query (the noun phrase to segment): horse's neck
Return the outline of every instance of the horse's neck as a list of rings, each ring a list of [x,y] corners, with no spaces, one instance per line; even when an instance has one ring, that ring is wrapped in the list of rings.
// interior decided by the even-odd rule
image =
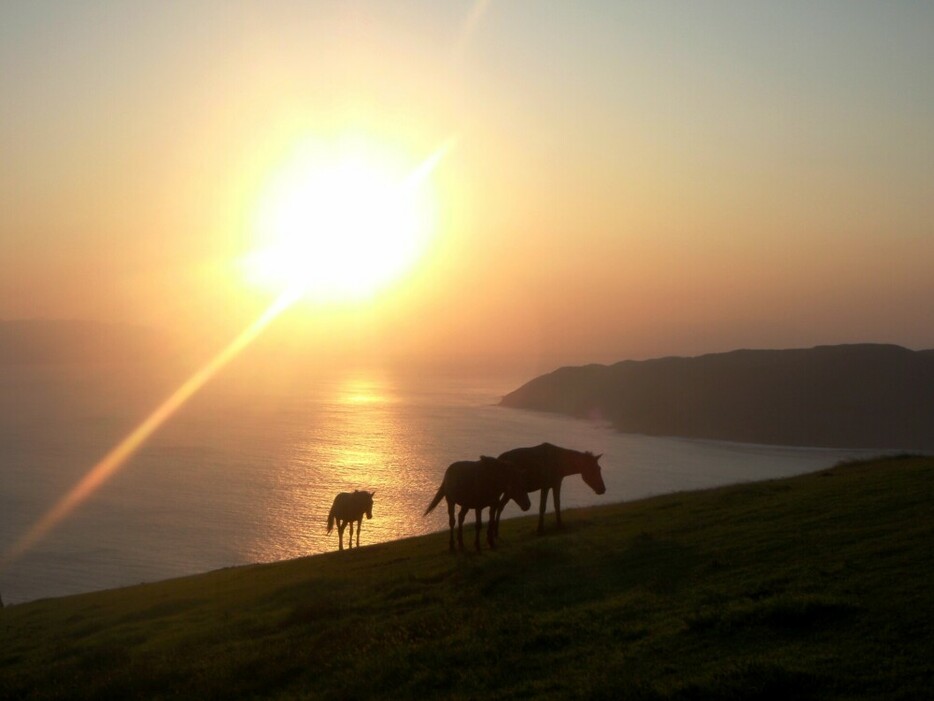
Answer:
[[[558,475],[562,477],[562,478],[581,473],[581,470],[578,461],[574,460],[572,454],[568,453],[561,453],[556,461]]]

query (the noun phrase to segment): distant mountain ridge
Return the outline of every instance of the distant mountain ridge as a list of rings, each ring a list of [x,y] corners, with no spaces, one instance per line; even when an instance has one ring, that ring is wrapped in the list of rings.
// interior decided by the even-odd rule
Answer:
[[[921,450],[934,452],[934,350],[914,351],[896,345],[860,344],[784,350],[739,350],[690,358],[676,357],[561,368],[535,379],[503,397],[500,405],[608,420],[617,430],[634,433],[781,445]]]

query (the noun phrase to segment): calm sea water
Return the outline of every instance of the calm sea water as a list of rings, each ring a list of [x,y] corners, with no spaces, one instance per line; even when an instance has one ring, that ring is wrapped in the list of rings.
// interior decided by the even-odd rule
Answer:
[[[376,491],[373,520],[364,522],[361,545],[446,529],[445,508],[422,517],[448,463],[545,441],[601,454],[607,493],[597,497],[577,476],[564,481],[563,507],[634,500],[649,495],[803,473],[861,454],[857,451],[783,448],[618,434],[599,424],[495,406],[500,396],[527,378],[422,376],[377,372],[349,372],[277,384],[275,390],[258,383],[215,381],[172,418],[122,469],[31,549],[0,571],[0,593],[7,604],[161,579],[247,563],[280,560],[336,549],[338,535],[325,533],[326,516],[335,493],[360,488]],[[103,368],[21,366],[0,368],[0,550],[5,551],[162,398],[172,383]],[[511,503],[506,517],[521,512]]]

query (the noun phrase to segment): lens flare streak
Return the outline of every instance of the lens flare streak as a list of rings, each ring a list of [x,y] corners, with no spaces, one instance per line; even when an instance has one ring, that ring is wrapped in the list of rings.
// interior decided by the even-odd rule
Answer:
[[[278,296],[270,306],[229,344],[182,384],[130,433],[89,470],[87,474],[0,557],[0,569],[4,568],[29,550],[123,467],[126,462],[142,445],[153,434],[200,389],[259,335],[271,322],[303,296],[304,288],[293,286]],[[456,142],[452,137],[445,142],[416,168],[403,182],[404,187],[415,188],[430,174]]]
[[[4,566],[27,551],[90,496],[122,467],[129,457],[190,398],[262,332],[265,327],[287,308],[297,300],[298,294],[290,290],[279,296],[269,308],[226,347],[194,374],[168,397],[142,422],[101,460],[27,532],[0,558],[0,566]]]

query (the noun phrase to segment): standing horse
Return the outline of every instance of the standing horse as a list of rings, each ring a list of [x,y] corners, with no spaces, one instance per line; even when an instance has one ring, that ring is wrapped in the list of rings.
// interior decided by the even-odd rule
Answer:
[[[352,493],[344,492],[337,495],[334,500],[327,521],[327,533],[330,534],[336,520],[339,534],[339,550],[343,550],[343,536],[345,528],[349,523],[350,529],[348,548],[353,547],[354,521],[358,523],[357,534],[357,547],[359,547],[360,532],[362,528],[362,520],[365,513],[367,520],[372,518],[373,497],[376,493],[356,490]]]
[[[562,527],[560,504],[560,492],[563,478],[575,474],[580,474],[586,484],[592,488],[596,494],[603,495],[606,490],[598,461],[601,456],[564,448],[547,443],[543,443],[538,446],[514,449],[500,454],[499,459],[510,462],[521,469],[524,479],[524,486],[528,492],[541,491],[539,517],[537,532],[544,533],[544,516],[547,506],[548,492],[552,489],[557,526]],[[499,517],[508,500],[504,497],[500,501],[497,511],[494,533],[498,533]]]
[[[454,551],[454,504],[460,505],[458,516],[458,545],[463,550],[463,524],[467,513],[471,508],[476,510],[475,548],[480,551],[480,533],[482,529],[482,512],[484,508],[490,507],[490,516],[487,529],[487,540],[490,547],[494,547],[494,523],[501,496],[504,504],[513,499],[525,512],[532,504],[522,486],[522,475],[517,467],[497,458],[482,456],[479,461],[461,461],[453,463],[447,468],[441,485],[425,512],[425,516],[431,512],[443,498],[447,501],[450,531],[449,548]]]

